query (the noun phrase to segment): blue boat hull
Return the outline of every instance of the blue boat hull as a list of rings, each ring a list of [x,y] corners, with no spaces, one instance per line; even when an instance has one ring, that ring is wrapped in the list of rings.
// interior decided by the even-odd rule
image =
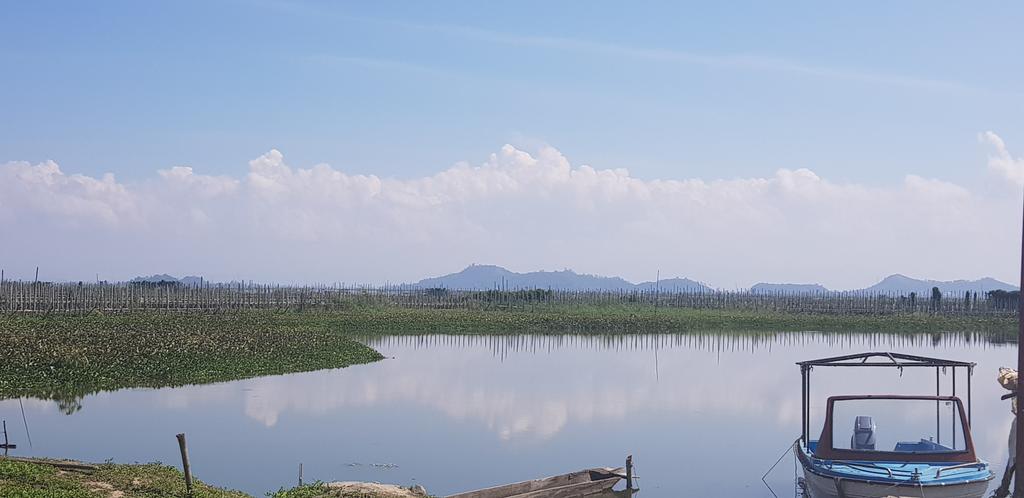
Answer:
[[[810,498],[876,498],[899,497],[938,498],[983,498],[994,476],[985,461],[969,466],[959,466],[947,464],[894,462],[858,462],[826,461],[815,458],[804,448],[797,444],[795,451],[803,469],[805,488]]]

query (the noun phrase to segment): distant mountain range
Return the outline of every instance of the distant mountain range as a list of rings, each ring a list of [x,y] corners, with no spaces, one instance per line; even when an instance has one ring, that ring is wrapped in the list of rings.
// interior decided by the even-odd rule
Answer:
[[[1002,290],[1009,291],[1018,289],[1019,287],[987,277],[976,280],[965,280],[943,281],[914,279],[900,274],[895,274],[887,277],[878,283],[863,290],[870,292],[880,292],[906,294],[913,292],[920,294],[930,294],[932,287],[938,287],[943,294],[962,294],[968,291],[982,293],[994,290]]]
[[[514,272],[495,265],[472,265],[458,272],[425,279],[403,286],[416,289],[441,288],[464,290],[518,289],[543,289],[607,291],[647,291],[659,289],[663,292],[711,292],[716,289],[694,280],[681,277],[635,283],[630,282],[620,277],[610,277],[577,273],[571,270],[552,271]],[[1009,291],[1018,290],[1016,286],[987,277],[975,280],[944,281],[917,279],[894,273],[866,289],[838,291],[831,290],[819,284],[771,283],[759,283],[749,288],[752,293],[773,293],[806,294],[836,292],[864,292],[909,295],[912,291],[922,296],[930,295],[932,287],[938,287],[944,295],[961,295],[968,291],[983,294],[988,291],[999,290]],[[198,285],[204,283],[202,277],[192,276],[177,278],[165,273],[133,278],[131,282],[172,282],[188,285]]]
[[[714,290],[701,283],[685,278],[672,278],[655,282],[651,281],[635,284],[618,277],[607,277],[577,273],[571,270],[516,273],[496,265],[472,265],[459,272],[421,280],[410,286],[416,288],[442,288],[468,290],[509,289],[601,290],[606,291],[635,290],[650,290],[658,288],[667,292],[674,291],[709,291]]]
[[[680,292],[713,291],[714,289],[702,283],[686,278],[671,278],[656,282],[650,281],[635,284],[619,277],[608,277],[576,273],[572,270],[552,271],[539,271],[523,273],[513,272],[497,265],[472,265],[459,272],[421,280],[408,286],[414,288],[442,288],[466,290],[480,290],[504,288],[509,289],[603,290],[607,291],[630,290],[650,290],[658,288],[665,292]],[[967,291],[982,293],[994,290],[1017,290],[1016,286],[987,277],[976,280],[941,281],[917,279],[898,274],[894,274],[871,286],[864,289],[836,292],[871,292],[901,294],[917,293],[921,295],[928,295],[933,287],[938,287],[943,294],[962,294]],[[749,290],[754,293],[815,293],[834,292],[820,284],[758,283]]]

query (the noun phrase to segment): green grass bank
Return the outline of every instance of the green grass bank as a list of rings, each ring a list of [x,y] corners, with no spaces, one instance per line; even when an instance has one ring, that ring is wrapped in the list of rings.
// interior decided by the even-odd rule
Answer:
[[[928,314],[823,314],[677,308],[645,306],[616,306],[556,305],[513,309],[494,309],[484,310],[374,307],[358,307],[342,313],[325,314],[313,319],[331,324],[332,328],[364,334],[409,334],[432,333],[467,334],[558,333],[677,333],[722,331],[729,332],[797,332],[801,331],[919,333],[969,332],[990,334],[994,336],[1013,335],[1017,327],[1016,316],[967,316]],[[292,314],[286,320],[307,320],[301,315]]]
[[[182,472],[157,463],[137,465],[105,464],[96,466],[95,470],[84,472],[64,470],[49,465],[32,463],[0,458],[0,497],[37,498],[178,498],[187,496]],[[193,498],[251,498],[246,493],[223,489],[208,485],[200,481],[194,481]]]
[[[39,463],[22,461],[0,457],[0,498],[187,498],[183,474],[175,468],[158,463],[140,464],[118,464],[108,463],[96,465],[87,470],[70,470]],[[335,489],[334,490],[318,483],[266,493],[270,498],[401,498],[422,496],[395,486],[392,493],[357,492]],[[193,479],[193,493],[190,498],[255,498],[248,494],[238,491],[216,487]]]

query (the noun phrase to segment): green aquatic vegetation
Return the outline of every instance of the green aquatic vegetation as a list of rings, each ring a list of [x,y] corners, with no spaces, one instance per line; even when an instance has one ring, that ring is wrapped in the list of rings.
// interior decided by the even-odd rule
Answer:
[[[10,315],[0,318],[0,349],[6,352],[5,362],[0,362],[0,398],[27,396],[60,400],[66,412],[77,408],[76,398],[92,392],[130,387],[158,387],[215,382],[259,376],[344,367],[378,360],[382,358],[375,350],[317,324],[275,319],[272,314],[205,315],[147,313],[127,315],[58,316],[28,316]]]
[[[914,314],[819,314],[738,310],[719,310],[641,306],[604,305],[600,306],[548,305],[515,309],[453,309],[381,307],[359,307],[344,313],[325,314],[323,320],[337,323],[339,328],[368,334],[441,333],[476,334],[515,333],[667,333],[759,331],[886,332],[899,333],[977,332],[996,336],[1012,334],[1016,327],[1016,318],[1007,316],[965,316]]]

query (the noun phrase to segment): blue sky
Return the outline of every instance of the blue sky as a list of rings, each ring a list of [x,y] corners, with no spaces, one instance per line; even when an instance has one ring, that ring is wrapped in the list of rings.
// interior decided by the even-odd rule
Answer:
[[[0,265],[31,269],[45,245],[94,238],[97,253],[76,255],[59,276],[169,272],[302,281],[403,281],[453,271],[473,262],[503,264],[517,270],[572,268],[642,280],[655,273],[688,276],[726,287],[764,280],[811,281],[852,288],[896,272],[936,278],[1015,277],[1016,197],[1024,175],[1024,65],[1019,64],[1024,4],[948,2],[707,2],[325,2],[236,0],[192,2],[20,2],[7,4],[0,19],[0,181],[0,223],[31,243],[0,255]],[[247,260],[178,247],[179,252],[132,260],[117,251],[127,244],[167,243],[166,225],[183,234],[207,233],[211,242],[228,227],[249,230],[235,239],[262,243],[273,233],[277,244]],[[848,234],[835,233],[851,203],[871,203],[881,219],[893,212],[917,221],[920,210],[932,209],[919,232],[907,233],[896,220]],[[377,264],[299,265],[266,272],[280,248],[301,247],[303,260],[316,261],[354,245]],[[560,216],[537,211],[551,226],[500,214],[524,205],[546,205]],[[649,241],[658,251],[611,245],[583,229]],[[812,262],[800,253],[812,249],[826,254],[839,245],[863,263],[836,266],[833,254]],[[721,249],[770,244],[778,246],[772,254],[753,255]],[[250,219],[271,204],[292,217]],[[896,244],[905,257],[865,248]],[[754,239],[768,219],[779,229]],[[416,258],[391,247],[417,247]],[[479,170],[448,170],[463,161]],[[975,253],[974,261],[947,262]]]
[[[92,174],[111,172],[125,179],[147,176],[155,169],[186,163],[208,172],[226,172],[274,146],[301,166],[324,162],[353,171],[406,178],[432,172],[461,160],[480,161],[506,142],[529,148],[541,143],[553,145],[575,161],[599,167],[625,167],[641,178],[744,177],[784,167],[810,167],[827,176],[880,184],[913,172],[954,180],[973,178],[970,166],[984,156],[974,135],[990,128],[1011,143],[1024,140],[1024,66],[1018,63],[1023,5],[1008,2],[984,5],[964,2],[793,3],[567,2],[306,2],[294,1],[154,2],[42,2],[16,2],[5,7],[0,58],[4,74],[0,96],[0,149],[7,160],[56,160],[68,170]]]

